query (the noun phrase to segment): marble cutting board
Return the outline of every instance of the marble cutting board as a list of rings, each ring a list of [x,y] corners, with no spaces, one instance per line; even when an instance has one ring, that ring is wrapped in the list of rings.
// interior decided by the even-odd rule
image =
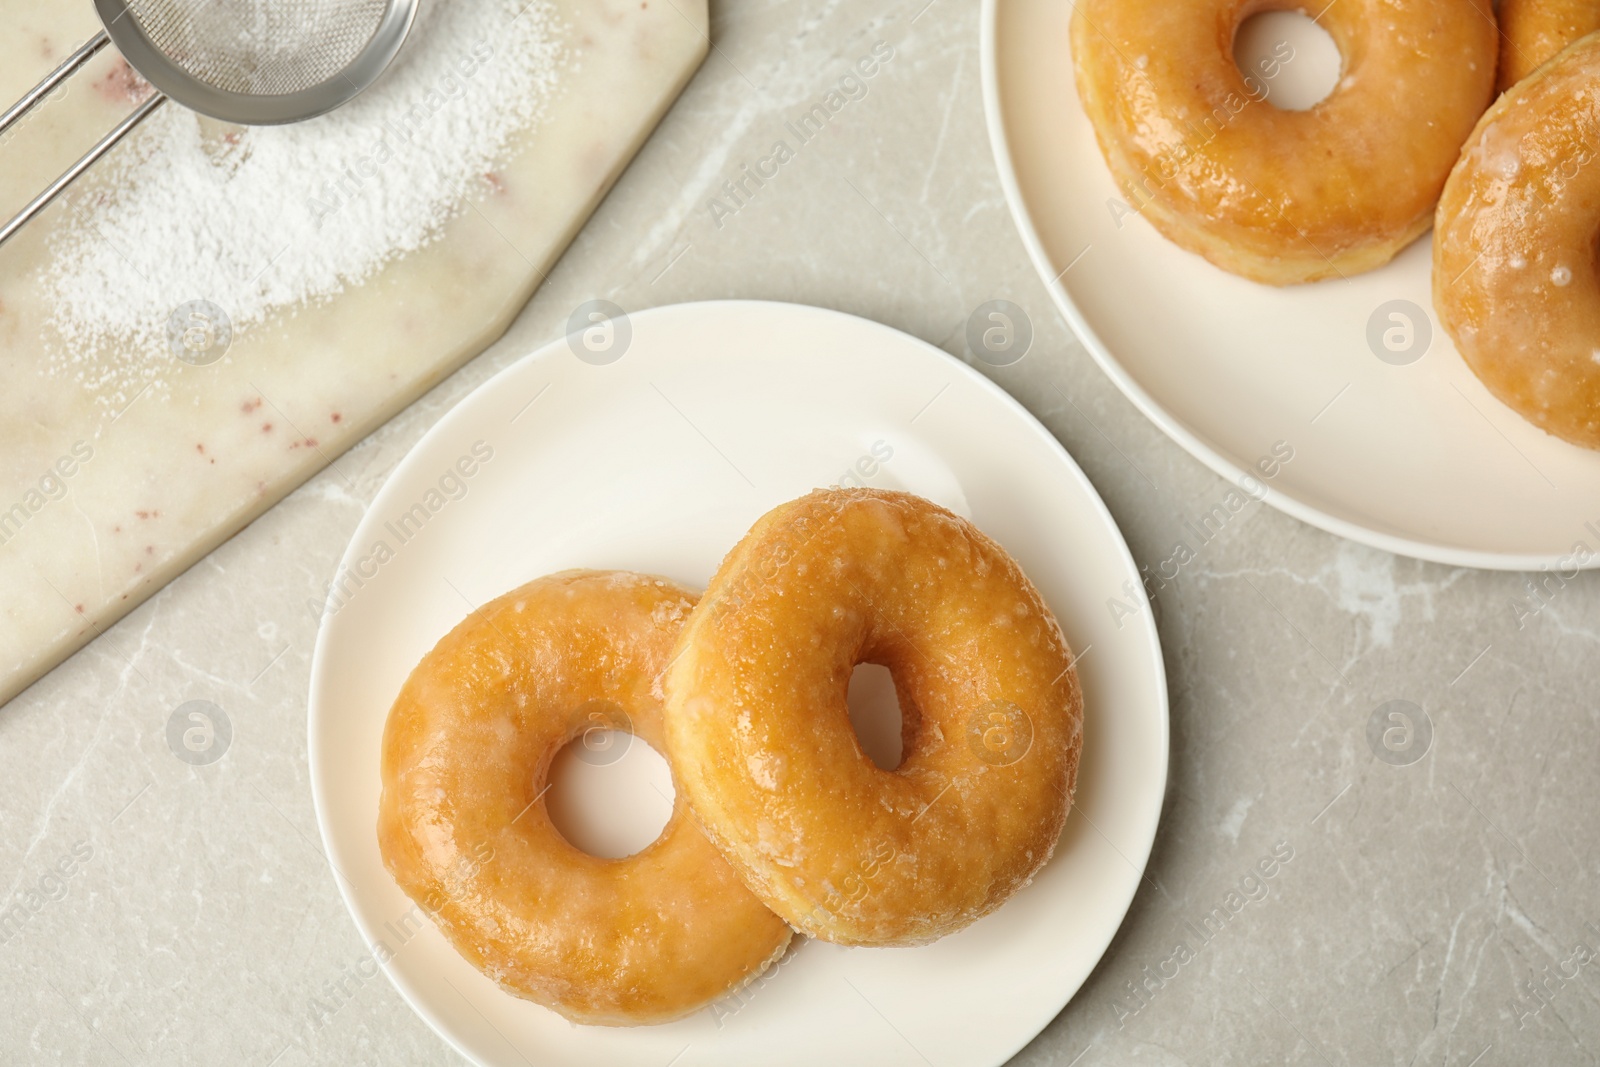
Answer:
[[[452,217],[434,243],[387,264],[373,278],[333,299],[235,331],[225,358],[203,366],[172,360],[158,370],[159,386],[116,396],[62,373],[48,348],[49,296],[40,276],[54,228],[84,224],[72,201],[93,195],[92,176],[0,251],[0,704],[5,702],[501,335],[703,59],[709,46],[706,0],[553,0],[567,56],[558,93],[540,119],[514,138],[492,192]],[[0,213],[6,217],[88,146],[84,131],[109,129],[130,107],[120,58],[104,53],[0,145]],[[0,99],[13,100],[98,28],[89,0],[0,0]]]

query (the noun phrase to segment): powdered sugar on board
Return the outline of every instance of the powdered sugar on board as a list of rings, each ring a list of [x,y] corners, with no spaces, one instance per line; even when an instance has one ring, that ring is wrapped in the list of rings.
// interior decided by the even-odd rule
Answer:
[[[172,310],[192,300],[207,299],[225,311],[236,333],[276,312],[322,300],[369,278],[386,263],[434,241],[446,221],[492,189],[491,173],[515,134],[535,124],[557,92],[568,56],[549,0],[424,0],[411,35],[392,68],[370,90],[328,115],[290,126],[229,127],[168,104],[129,143],[102,163],[89,192],[81,192],[72,216],[58,223],[43,281],[53,301],[51,371],[73,378],[112,407],[124,403],[173,364],[165,333]]]

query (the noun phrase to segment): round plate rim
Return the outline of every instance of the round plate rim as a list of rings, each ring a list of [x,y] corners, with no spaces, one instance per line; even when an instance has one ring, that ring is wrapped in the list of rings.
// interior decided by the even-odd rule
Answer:
[[[994,160],[1010,214],[1035,269],[1062,315],[1097,365],[1148,420],[1216,474],[1235,484],[1249,472],[1202,440],[1151,396],[1099,337],[1059,278],[1033,221],[1013,165],[999,92],[997,19],[1001,0],[981,0],[980,29],[980,73],[985,119]],[[1263,499],[1274,508],[1328,533],[1402,556],[1448,565],[1490,570],[1529,571],[1562,566],[1562,554],[1512,553],[1475,549],[1394,535],[1336,516],[1302,500],[1281,488],[1271,487]],[[1585,568],[1600,568],[1600,556]]]
[[[716,314],[728,308],[758,308],[782,314],[811,315],[847,320],[866,333],[880,332],[910,343],[942,361],[1010,411],[1057,456],[1094,508],[1094,515],[1105,528],[1128,573],[1136,579],[1140,572],[1124,536],[1098,491],[1062,443],[1014,397],[977,370],[924,339],[871,319],[819,306],[768,300],[719,299],[656,306],[627,314],[635,326],[642,320],[680,314]],[[1126,920],[1146,871],[1164,810],[1171,769],[1170,695],[1159,634],[1145,589],[1138,585],[1142,607],[1136,618],[1153,669],[1158,735],[1160,797],[1148,826],[1140,828],[1138,848],[1123,857],[1137,870],[1129,895],[1118,905],[1119,917],[1109,928],[1095,960],[1076,987],[1064,991],[1052,1019],[1070,1003],[1099,964]],[[319,622],[308,685],[307,722],[308,773],[319,837],[342,902],[368,951],[375,945],[348,883],[335,864],[342,860],[322,786],[324,755],[314,743],[322,710],[317,697],[329,669],[329,651],[336,615],[324,615]],[[370,516],[380,514],[386,494],[403,483],[412,466],[421,462],[429,444],[445,433],[458,412],[529,365],[567,355],[567,338],[562,334],[525,352],[458,399],[414,442],[389,473],[357,524],[334,572],[338,573],[358,559]],[[412,1010],[460,1056],[482,1067],[500,1067],[462,1046],[415,988],[387,962],[380,961],[380,969]],[[1050,1024],[1047,1019],[1038,1030],[1024,1034],[993,1067],[1002,1067]]]

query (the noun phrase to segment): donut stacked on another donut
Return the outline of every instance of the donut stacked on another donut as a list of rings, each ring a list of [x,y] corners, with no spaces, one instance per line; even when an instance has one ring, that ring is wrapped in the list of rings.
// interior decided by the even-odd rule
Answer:
[[[1434,248],[1434,302],[1441,321],[1472,371],[1496,397],[1545,431],[1579,446],[1600,450],[1600,276],[1595,259],[1600,230],[1600,33],[1583,38],[1508,92],[1481,118],[1439,203]]]
[[[1295,5],[1257,0],[1076,0],[1070,29],[1078,92],[1111,172],[1132,210],[1144,215],[1167,238],[1224,269],[1264,283],[1283,285],[1353,274],[1380,266],[1428,229],[1441,190],[1464,142],[1493,95],[1498,47],[1495,18],[1487,0],[1343,0],[1323,6],[1317,20],[1339,47],[1344,65],[1335,91],[1307,111],[1282,110],[1271,103],[1269,82],[1240,73],[1232,51],[1238,28],[1252,14]]]
[[[1050,610],[1010,556],[971,523],[917,496],[856,488],[817,492],[768,512],[728,555],[683,630],[664,682],[667,750],[704,829],[763,901],[802,933],[841,944],[896,945],[930,941],[960,928],[998,907],[1050,859],[1070,806],[1082,742],[1082,702],[1072,654]],[[890,668],[903,718],[903,762],[893,771],[880,769],[863,752],[850,723],[846,695],[854,666],[866,661]]]
[[[660,705],[653,688],[695,597],[664,579],[617,572],[569,572],[536,580],[480,608],[445,637],[415,668],[390,712],[383,739],[379,842],[385,864],[403,890],[424,909],[463,957],[509,992],[550,1007],[574,1022],[615,1025],[665,1022],[696,1010],[744,985],[783,953],[790,929],[752,894],[696,827],[682,792],[661,837],[638,854],[612,861],[588,855],[566,841],[551,821],[543,799],[553,756],[582,732],[602,726],[631,731],[663,750]]]
[[[1502,37],[1499,72],[1499,86],[1502,91],[1508,90],[1579,39],[1600,30],[1600,0],[1500,0],[1499,21]]]

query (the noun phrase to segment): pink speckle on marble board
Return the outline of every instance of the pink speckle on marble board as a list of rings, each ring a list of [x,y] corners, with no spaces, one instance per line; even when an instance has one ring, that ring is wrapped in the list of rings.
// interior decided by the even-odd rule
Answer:
[[[119,58],[110,70],[95,83],[96,90],[107,99],[117,103],[141,100],[151,87],[142,77],[138,75],[126,61]]]

